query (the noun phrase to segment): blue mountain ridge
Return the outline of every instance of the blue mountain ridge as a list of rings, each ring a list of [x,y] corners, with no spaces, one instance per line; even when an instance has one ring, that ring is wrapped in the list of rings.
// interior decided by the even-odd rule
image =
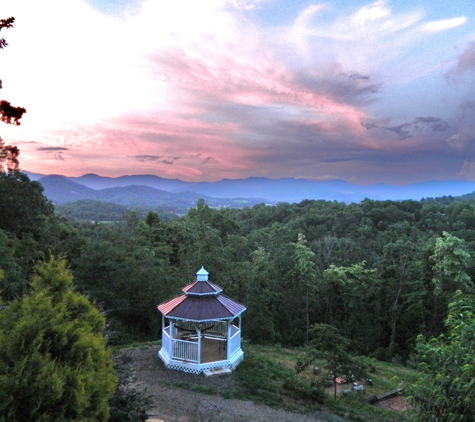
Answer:
[[[381,183],[363,186],[340,180],[317,181],[291,178],[273,179],[261,177],[254,177],[243,179],[225,179],[214,182],[188,182],[177,179],[168,179],[153,175],[127,175],[115,178],[101,176],[94,174],[86,174],[79,177],[64,177],[72,182],[96,190],[118,187],[137,186],[148,186],[159,190],[176,193],[190,192],[215,198],[262,198],[270,202],[299,202],[306,199],[338,201],[349,203],[354,202],[359,202],[366,198],[377,200],[403,200],[408,199],[419,200],[423,198],[447,196],[458,196],[475,192],[475,182],[463,180],[450,180],[440,181],[434,180],[406,185],[392,185]],[[39,180],[43,175],[25,172],[33,180]]]

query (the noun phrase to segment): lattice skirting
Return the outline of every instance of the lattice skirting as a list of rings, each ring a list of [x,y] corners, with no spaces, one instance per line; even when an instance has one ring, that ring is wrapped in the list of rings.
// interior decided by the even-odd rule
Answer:
[[[203,370],[199,368],[194,368],[184,367],[179,365],[169,364],[165,364],[166,368],[168,369],[179,370],[188,373],[199,374],[203,372]]]
[[[168,354],[162,350],[158,352],[158,356],[163,362],[166,368],[175,370],[179,370],[187,373],[200,374],[205,370],[214,369],[228,368],[231,370],[235,370],[239,363],[243,360],[244,356],[242,352],[234,359],[230,361],[223,362],[209,363],[201,365],[189,364],[181,364],[176,362],[169,358]]]
[[[195,367],[183,366],[179,364],[169,363],[165,363],[165,367],[169,369],[179,370],[188,373],[199,374],[203,372],[204,370],[215,369],[228,368],[232,370],[234,370],[239,362],[236,362],[232,364],[230,363],[224,364],[210,365],[206,365],[206,367]]]

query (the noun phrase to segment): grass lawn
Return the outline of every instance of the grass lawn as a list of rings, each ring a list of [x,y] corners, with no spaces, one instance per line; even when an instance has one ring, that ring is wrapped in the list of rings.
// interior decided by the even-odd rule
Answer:
[[[235,371],[234,375],[238,381],[239,389],[235,394],[235,398],[247,399],[263,403],[269,406],[281,407],[302,412],[320,410],[324,418],[330,420],[330,414],[349,420],[370,422],[395,421],[410,421],[410,414],[403,410],[406,406],[403,396],[386,403],[382,402],[376,405],[369,404],[367,398],[373,395],[377,396],[395,390],[413,382],[417,376],[417,372],[404,366],[378,361],[374,359],[366,359],[369,369],[369,376],[372,385],[367,385],[366,380],[357,380],[361,384],[365,384],[365,390],[364,394],[353,391],[351,383],[338,385],[338,393],[336,399],[333,398],[333,385],[324,388],[323,383],[327,375],[323,361],[317,361],[297,376],[294,369],[298,358],[305,354],[305,349],[291,349],[274,346],[244,345],[245,358]],[[313,366],[319,366],[321,375],[314,375]],[[341,394],[342,390],[352,390],[348,395]]]

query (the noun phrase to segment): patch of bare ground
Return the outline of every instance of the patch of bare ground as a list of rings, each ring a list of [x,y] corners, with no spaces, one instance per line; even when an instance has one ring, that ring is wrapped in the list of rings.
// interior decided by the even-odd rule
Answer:
[[[180,371],[166,369],[158,357],[159,346],[153,346],[142,349],[133,349],[121,353],[127,354],[127,361],[139,389],[145,390],[147,395],[152,395],[153,406],[149,413],[150,419],[161,420],[165,422],[213,421],[228,422],[324,422],[325,420],[311,414],[302,414],[269,407],[249,401],[227,398],[233,394],[237,387],[233,374],[224,376],[207,378],[203,375],[188,374]],[[206,390],[213,394],[205,394]]]
[[[399,396],[376,403],[375,406],[376,406],[392,410],[398,412],[402,412],[406,410],[410,409],[410,407],[403,396]]]

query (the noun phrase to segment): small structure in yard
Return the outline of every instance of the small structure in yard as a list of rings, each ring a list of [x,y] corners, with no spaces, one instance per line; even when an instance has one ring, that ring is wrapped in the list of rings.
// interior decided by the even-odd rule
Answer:
[[[157,306],[158,310],[162,313],[162,346],[158,355],[167,368],[198,374],[203,372],[215,375],[231,371],[242,361],[244,354],[241,348],[241,314],[246,310],[245,306],[222,294],[222,288],[208,280],[208,272],[202,267],[197,273],[196,281],[183,288],[183,294]]]

